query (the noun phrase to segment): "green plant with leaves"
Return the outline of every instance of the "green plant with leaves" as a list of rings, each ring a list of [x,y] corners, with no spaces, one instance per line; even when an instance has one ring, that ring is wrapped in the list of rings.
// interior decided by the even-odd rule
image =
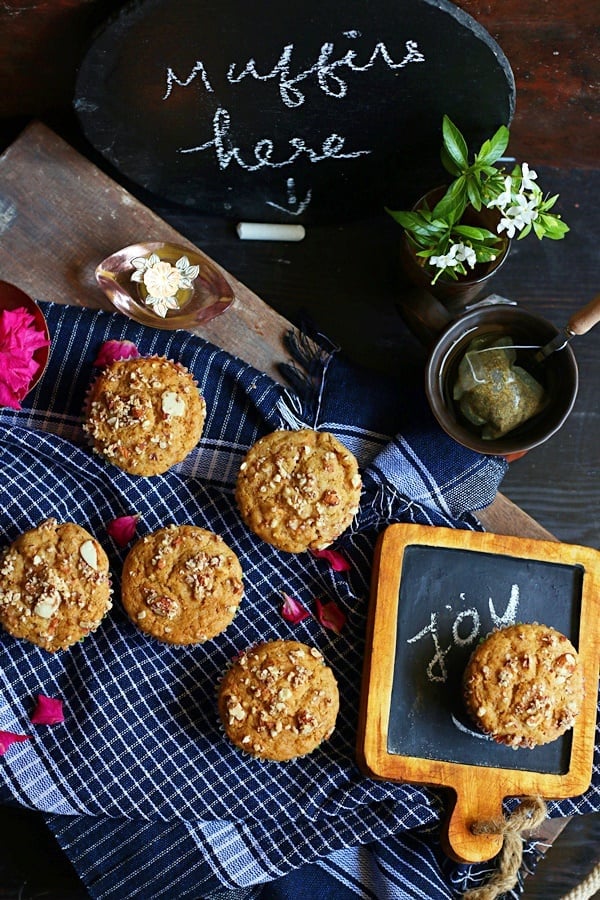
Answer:
[[[443,116],[441,162],[453,178],[444,195],[431,209],[425,204],[411,211],[386,210],[403,227],[416,254],[432,271],[432,284],[442,275],[456,280],[480,263],[489,263],[495,260],[506,238],[522,239],[533,230],[538,238],[562,239],[569,229],[560,216],[550,212],[559,196],[545,196],[537,183],[537,174],[525,163],[515,165],[510,173],[498,165],[508,146],[510,134],[507,126],[501,126],[491,138],[485,141],[470,163],[466,139],[448,116]],[[484,207],[498,210],[499,218],[495,233],[487,228],[464,223],[463,219],[468,208],[479,211]]]

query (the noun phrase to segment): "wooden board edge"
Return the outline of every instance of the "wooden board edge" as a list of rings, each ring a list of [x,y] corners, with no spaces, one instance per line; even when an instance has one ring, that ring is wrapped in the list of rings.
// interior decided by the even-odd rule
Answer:
[[[381,729],[377,728],[373,731],[370,726],[374,714],[370,698],[371,675],[373,668],[373,646],[376,606],[383,543],[386,542],[387,528],[379,536],[374,549],[371,579],[371,586],[365,636],[365,645],[363,661],[356,744],[356,757],[359,768],[366,776],[374,778],[381,778],[379,771],[378,754],[373,755],[373,748],[366,746],[366,738],[368,733],[381,734]],[[396,621],[390,624],[390,630],[395,632]]]

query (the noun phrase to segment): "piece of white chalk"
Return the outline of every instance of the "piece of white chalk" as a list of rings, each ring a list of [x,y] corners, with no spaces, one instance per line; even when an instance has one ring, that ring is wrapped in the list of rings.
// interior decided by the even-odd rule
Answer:
[[[236,228],[239,239],[246,240],[279,241],[301,241],[305,235],[305,230],[302,225],[292,224],[273,224],[261,223],[239,222]]]

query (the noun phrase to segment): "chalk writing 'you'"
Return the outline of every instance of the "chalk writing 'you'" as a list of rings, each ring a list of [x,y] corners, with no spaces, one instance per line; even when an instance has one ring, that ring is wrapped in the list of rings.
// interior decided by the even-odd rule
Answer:
[[[261,72],[255,58],[250,58],[243,68],[239,69],[234,62],[227,69],[227,79],[230,84],[237,84],[247,78],[262,82],[277,81],[281,99],[287,107],[294,108],[302,105],[307,98],[298,85],[314,77],[317,85],[328,97],[339,99],[346,97],[348,89],[348,73],[362,74],[368,72],[379,60],[392,71],[401,69],[412,63],[422,63],[425,59],[414,40],[408,40],[405,44],[406,53],[401,60],[394,60],[384,42],[378,42],[368,58],[362,62],[358,59],[358,52],[353,49],[346,51],[341,57],[335,58],[335,46],[333,42],[322,43],[317,59],[312,65],[294,74],[292,68],[294,49],[294,43],[285,45],[277,62],[270,70]],[[163,100],[169,99],[175,84],[186,89],[199,77],[208,93],[214,91],[206,68],[202,60],[197,60],[188,76],[179,77],[170,66],[167,70],[167,85]],[[360,37],[360,31],[347,31],[344,36],[351,39]]]
[[[446,664],[446,658],[454,646],[461,647],[468,646],[476,641],[480,633],[480,614],[476,607],[463,610],[456,616],[451,629],[451,641],[446,645],[442,645],[439,630],[438,613],[434,611],[430,613],[430,622],[406,642],[410,644],[429,637],[433,643],[433,655],[427,666],[427,679],[432,682],[446,682],[448,676]],[[491,596],[488,602],[489,612],[494,627],[499,628],[515,623],[520,597],[518,584],[513,584],[507,606],[504,612],[501,616],[497,613]],[[465,595],[461,593],[460,598],[464,601]]]

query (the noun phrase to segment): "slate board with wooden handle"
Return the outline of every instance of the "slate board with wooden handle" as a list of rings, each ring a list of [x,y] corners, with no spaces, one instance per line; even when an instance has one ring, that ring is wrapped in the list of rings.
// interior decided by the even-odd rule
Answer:
[[[396,523],[382,533],[375,554],[356,755],[362,770],[373,778],[429,784],[452,792],[442,841],[447,854],[462,862],[490,860],[501,848],[503,836],[472,833],[472,823],[500,819],[505,797],[539,796],[553,800],[582,794],[590,784],[594,746],[600,639],[596,625],[600,611],[600,552],[577,545]],[[574,728],[555,742],[531,750],[510,748],[496,743],[472,726],[463,708],[460,688],[463,669],[475,644],[493,628],[516,621],[539,621],[566,634],[578,650],[586,685],[584,703]]]

